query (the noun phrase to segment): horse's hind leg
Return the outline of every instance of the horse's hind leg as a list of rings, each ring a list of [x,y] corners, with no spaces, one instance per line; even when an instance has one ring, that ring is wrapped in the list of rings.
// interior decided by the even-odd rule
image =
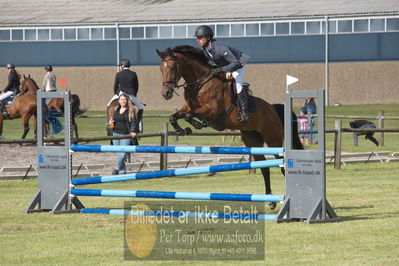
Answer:
[[[75,118],[76,117],[72,116],[72,131],[73,129],[72,133],[72,137],[74,133],[75,135],[76,136],[74,137],[79,138],[78,128],[77,124],[75,120]]]
[[[258,132],[254,131],[241,131],[241,136],[243,141],[247,147],[262,147],[264,146],[264,142],[262,137]],[[272,193],[270,181],[270,169],[268,168],[261,168],[261,171],[264,179],[265,185],[265,194],[270,194]],[[257,161],[266,160],[264,155],[253,155],[253,156],[256,162]],[[268,202],[269,207],[273,210],[276,206],[276,202]]]

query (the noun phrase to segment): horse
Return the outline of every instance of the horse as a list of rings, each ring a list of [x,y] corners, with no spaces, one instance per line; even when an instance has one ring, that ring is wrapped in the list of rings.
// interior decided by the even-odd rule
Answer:
[[[161,59],[160,68],[163,80],[161,94],[167,100],[171,99],[177,88],[184,87],[184,98],[186,103],[176,112],[169,117],[169,121],[176,131],[178,135],[186,135],[191,134],[192,130],[188,127],[184,129],[180,127],[177,121],[183,118],[197,129],[209,126],[219,131],[226,129],[236,130],[240,130],[242,140],[247,147],[263,147],[265,143],[270,147],[283,147],[284,132],[283,123],[284,118],[283,109],[277,108],[280,113],[271,105],[262,99],[249,95],[249,102],[256,106],[256,110],[249,110],[250,123],[237,123],[237,117],[238,107],[234,100],[235,96],[231,91],[229,83],[222,74],[216,77],[211,74],[212,66],[208,64],[208,59],[203,55],[202,50],[186,45],[169,48],[164,51],[155,50]],[[267,195],[272,193],[270,181],[270,172],[269,168],[262,168],[261,170],[265,184],[265,191]],[[293,126],[294,129],[293,134],[294,149],[302,149],[304,148],[299,138],[297,127]],[[265,160],[264,155],[254,155],[255,161]],[[178,86],[178,82],[182,77],[186,82]],[[269,203],[269,207],[274,210],[276,203]],[[281,171],[284,176],[285,172],[282,167]],[[281,156],[275,155],[276,158],[282,158]]]
[[[79,136],[78,131],[78,127],[74,118],[78,115],[83,114],[86,110],[80,108],[80,97],[76,94],[71,94],[71,118],[72,132],[74,132],[77,139]],[[28,74],[27,78],[24,74],[24,79],[21,85],[21,89],[20,90],[24,93],[28,93],[36,96],[39,88],[36,82]],[[64,112],[64,100],[61,98],[54,98],[47,104],[48,110],[60,110],[60,113],[52,114],[55,116],[62,116]]]
[[[4,139],[4,136],[2,136],[3,128],[3,120],[10,120],[20,118],[22,118],[24,130],[22,137],[24,140],[30,129],[29,126],[29,121],[32,116],[34,127],[34,134],[36,139],[37,129],[37,109],[36,96],[32,94],[26,94],[22,95],[18,92],[10,106],[5,106],[8,114],[5,118],[1,112],[0,117],[0,139]]]

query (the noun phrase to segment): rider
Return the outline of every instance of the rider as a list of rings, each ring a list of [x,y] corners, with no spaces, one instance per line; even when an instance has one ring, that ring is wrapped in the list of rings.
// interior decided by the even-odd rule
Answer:
[[[141,120],[143,115],[143,106],[140,101],[137,97],[137,93],[139,88],[138,78],[136,72],[130,70],[131,62],[127,59],[121,59],[119,65],[119,69],[120,71],[116,74],[115,79],[113,90],[115,95],[111,101],[117,96],[124,92],[130,99],[139,110],[138,113],[138,124]]]
[[[11,63],[10,63],[5,67],[7,68],[9,72],[8,79],[8,84],[0,95],[0,105],[2,112],[4,116],[7,116],[7,111],[5,107],[5,103],[3,101],[9,97],[18,93],[20,84],[20,80],[21,76],[20,75],[15,69],[15,65]]]
[[[213,39],[213,31],[209,26],[203,25],[196,28],[195,35],[198,45],[201,46],[204,55],[216,66],[212,70],[212,75],[217,76],[222,72],[226,73],[226,79],[234,78],[236,82],[236,91],[239,104],[241,110],[237,119],[240,122],[249,123],[248,110],[248,102],[246,90],[242,90],[242,86],[245,70],[245,65],[249,58],[249,56],[235,48],[229,46],[217,40]]]
[[[46,73],[43,80],[43,91],[48,92],[53,92],[57,90],[56,85],[56,77],[54,73],[51,71],[53,71],[53,67],[50,65],[46,65],[45,68]]]
[[[52,73],[53,69],[52,65],[48,65],[44,68],[46,72],[46,73],[43,80],[42,86],[43,86],[42,90],[46,92],[55,92],[57,91],[56,84],[56,77],[54,73],[53,72]],[[45,104],[42,105],[43,111],[42,109],[43,114],[45,117],[48,116],[48,106],[47,106],[52,99],[50,98],[46,98],[45,100]]]

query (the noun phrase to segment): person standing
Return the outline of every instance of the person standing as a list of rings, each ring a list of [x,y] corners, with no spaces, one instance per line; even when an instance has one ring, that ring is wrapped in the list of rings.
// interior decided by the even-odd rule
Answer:
[[[141,102],[137,97],[137,94],[139,89],[139,85],[138,78],[136,72],[130,70],[131,64],[128,59],[121,59],[119,65],[119,72],[116,74],[113,89],[115,95],[113,99],[118,98],[116,97],[122,93],[125,93],[133,103],[139,109],[138,114],[138,123],[140,124],[143,114],[143,106]]]
[[[209,26],[203,25],[197,28],[195,32],[197,43],[201,48],[204,54],[215,66],[212,70],[212,75],[217,76],[222,72],[226,74],[226,79],[231,79],[234,77],[236,84],[236,90],[238,102],[240,106],[240,109],[237,120],[238,122],[249,123],[247,92],[241,88],[243,88],[242,84],[244,77],[245,69],[245,65],[249,59],[248,55],[235,48],[229,46],[213,38],[213,31]]]
[[[5,100],[9,97],[15,95],[19,92],[20,82],[21,75],[15,70],[15,65],[11,63],[10,63],[6,65],[6,69],[7,68],[9,73],[8,78],[8,83],[7,85],[1,93],[0,96],[0,105],[3,116],[7,116],[7,112],[4,101]]]
[[[298,123],[300,128],[300,137],[303,144],[308,144],[309,135],[305,132],[309,130],[309,122],[307,117],[306,116],[306,109],[304,108],[303,107],[300,111],[299,115],[297,118]]]
[[[123,139],[112,140],[113,145],[130,145],[132,139],[136,139],[137,133],[139,132],[136,113],[137,109],[129,100],[129,96],[122,92],[119,96],[118,103],[113,116],[108,122],[110,127],[113,128],[113,136],[131,135],[131,138]],[[116,163],[115,168],[112,173],[114,175],[122,174],[126,174],[126,166],[125,162],[127,153],[123,152],[119,152],[117,155],[117,159]]]
[[[316,104],[313,97],[306,97],[304,108],[307,111],[305,112],[308,116],[308,130],[313,130],[315,123],[315,117],[312,115],[315,115],[317,111]],[[315,134],[311,132],[309,135],[310,143],[311,144],[312,144],[316,143],[315,138]]]

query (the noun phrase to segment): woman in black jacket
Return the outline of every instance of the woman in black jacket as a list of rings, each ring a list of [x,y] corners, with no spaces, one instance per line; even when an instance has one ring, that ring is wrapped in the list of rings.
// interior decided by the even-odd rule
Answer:
[[[113,140],[113,145],[130,145],[131,141],[136,138],[138,132],[139,132],[137,120],[137,108],[128,100],[128,96],[123,93],[119,97],[119,103],[115,110],[113,117],[109,122],[109,126],[113,129],[113,136],[130,135],[132,139],[123,139]],[[125,161],[127,153],[123,152],[119,152],[117,155],[117,159],[115,168],[112,174],[115,175],[122,174],[126,174],[126,168]]]

